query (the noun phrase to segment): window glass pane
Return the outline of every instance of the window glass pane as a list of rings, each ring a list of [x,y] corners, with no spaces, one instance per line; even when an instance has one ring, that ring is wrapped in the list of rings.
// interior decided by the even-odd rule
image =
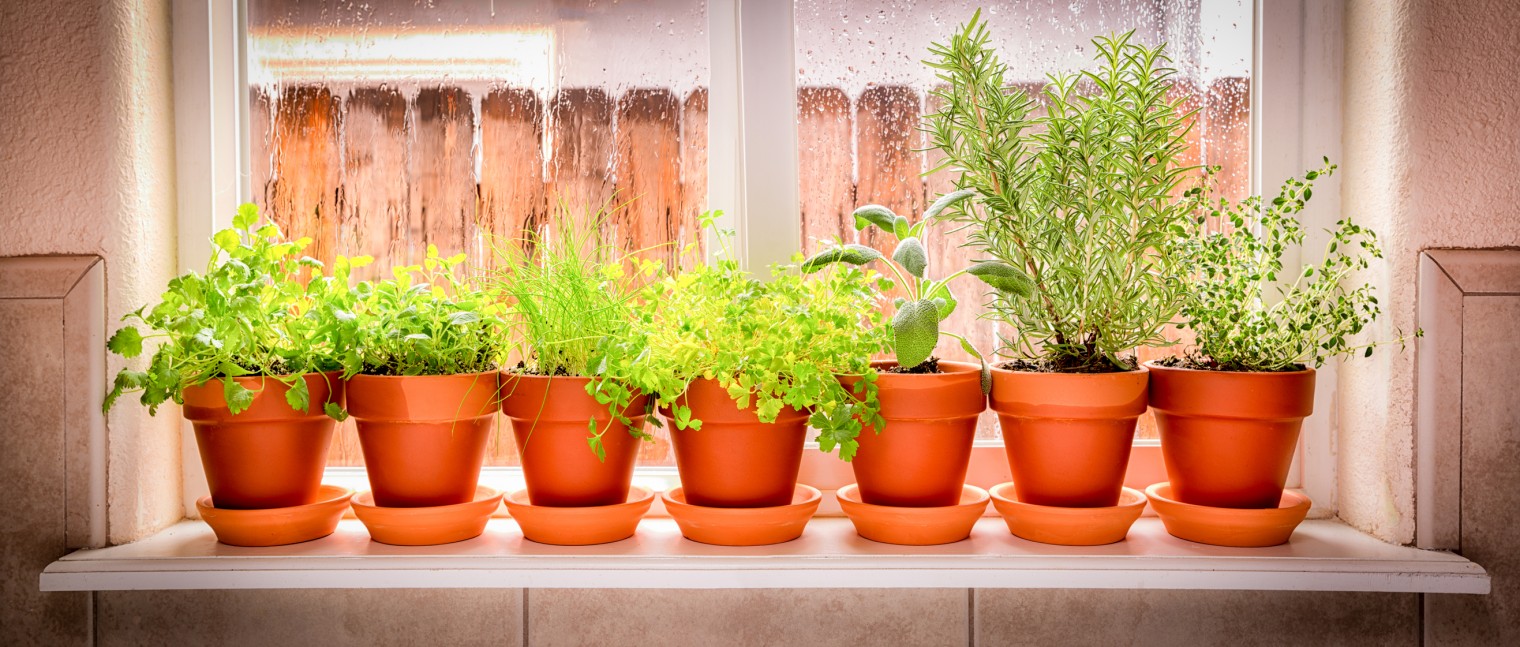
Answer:
[[[447,254],[463,250],[484,259],[484,232],[515,237],[522,228],[542,228],[561,199],[577,210],[599,206],[615,193],[634,202],[610,222],[608,235],[626,250],[695,240],[696,215],[706,207],[707,92],[709,59],[705,0],[472,2],[249,0],[248,9],[251,181],[255,200],[287,233],[314,238],[311,253],[327,262],[338,254],[376,256],[365,278],[389,276],[388,266],[418,261],[429,243]],[[351,423],[345,423],[331,454],[333,466],[363,463]],[[491,445],[488,464],[516,464],[514,444],[503,420]],[[641,457],[645,464],[674,464],[662,431]]]
[[[1193,96],[1198,113],[1188,162],[1222,166],[1219,181],[1224,196],[1240,198],[1249,190],[1252,3],[1248,0],[1078,0],[1056,3],[1037,1],[988,3],[965,0],[901,0],[882,2],[839,0],[795,0],[800,194],[805,245],[810,252],[835,235],[891,252],[890,242],[870,232],[855,232],[849,214],[859,205],[880,203],[915,221],[929,203],[954,185],[950,171],[921,176],[940,159],[918,128],[921,116],[937,109],[928,93],[938,82],[932,70],[922,64],[932,41],[944,39],[981,7],[1012,81],[1034,93],[1049,72],[1077,70],[1090,65],[1093,37],[1133,29],[1143,43],[1168,42],[1180,88]],[[967,336],[985,352],[997,348],[997,326],[979,318],[981,289],[971,278],[952,286],[962,305],[945,326]],[[970,262],[973,252],[959,247],[965,236],[941,233],[929,241],[932,272],[941,277]],[[996,418],[990,412],[983,417],[979,437],[997,438]],[[942,342],[939,355],[951,359],[971,359],[957,345]],[[1139,438],[1156,437],[1149,414],[1140,421]],[[1182,350],[1182,345],[1141,353],[1142,360]]]

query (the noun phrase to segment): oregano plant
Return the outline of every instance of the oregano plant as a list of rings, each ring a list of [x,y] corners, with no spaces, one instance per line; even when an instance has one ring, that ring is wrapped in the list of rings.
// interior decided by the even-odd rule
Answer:
[[[1354,338],[1377,319],[1381,309],[1371,284],[1351,282],[1354,273],[1369,268],[1372,260],[1383,257],[1374,232],[1347,217],[1336,221],[1319,262],[1307,262],[1296,272],[1284,269],[1283,254],[1305,243],[1305,231],[1298,217],[1312,197],[1315,181],[1331,177],[1338,167],[1326,158],[1322,167],[1286,181],[1270,203],[1255,195],[1233,204],[1221,198],[1203,203],[1175,245],[1187,273],[1183,274],[1185,299],[1180,326],[1195,331],[1197,347],[1183,357],[1160,360],[1166,365],[1200,369],[1261,372],[1302,370],[1307,364],[1318,368],[1334,357],[1358,354],[1369,356],[1380,342],[1359,342]],[[1207,183],[1195,191],[1205,194],[1211,185]],[[1392,341],[1404,342],[1403,335]]]
[[[648,343],[648,352],[635,366],[633,380],[658,396],[658,406],[668,408],[678,429],[700,429],[703,423],[680,399],[694,379],[714,379],[740,408],[753,408],[762,422],[774,422],[785,407],[808,411],[821,448],[827,452],[837,449],[845,461],[853,457],[863,423],[882,428],[875,373],[869,359],[890,346],[875,303],[880,277],[873,272],[850,266],[809,281],[792,265],[773,266],[769,282],[758,280],[733,260],[729,231],[716,231],[714,223],[721,212],[710,212],[700,217],[703,228],[715,231],[721,253],[717,259],[664,277],[644,291],[640,324]],[[840,383],[840,375],[861,376],[853,392]]]
[[[1011,293],[1028,295],[1028,285],[1020,281],[1020,276],[1001,277],[988,272],[1001,266],[983,263],[955,272],[939,281],[926,277],[929,261],[924,242],[928,225],[946,208],[974,195],[974,190],[963,189],[942,196],[931,205],[915,224],[884,206],[872,204],[857,208],[853,214],[856,231],[874,226],[897,239],[898,243],[889,259],[872,247],[838,242],[805,260],[800,267],[805,274],[839,263],[860,266],[880,261],[905,288],[907,296],[893,299],[895,311],[890,323],[892,349],[900,372],[937,372],[931,359],[940,337],[947,336],[957,340],[964,350],[982,361],[984,392],[990,384],[985,359],[975,346],[963,336],[940,328],[940,323],[955,311],[959,303],[949,288],[949,282],[967,273],[983,276],[988,282],[998,284]],[[893,284],[883,282],[884,289],[890,289]]]
[[[932,144],[945,154],[944,167],[960,174],[956,187],[973,195],[948,207],[942,216],[967,225],[969,245],[986,258],[976,274],[996,289],[989,305],[993,316],[1014,331],[999,350],[1023,369],[1074,372],[1132,371],[1136,363],[1125,353],[1139,346],[1164,343],[1159,330],[1178,313],[1184,296],[1174,255],[1168,252],[1173,233],[1187,221],[1195,199],[1177,190],[1187,174],[1197,169],[1183,162],[1192,114],[1183,108],[1184,97],[1174,89],[1164,48],[1136,44],[1132,32],[1094,40],[1098,70],[1053,75],[1041,94],[1043,114],[1034,115],[1035,100],[1010,85],[979,12],[946,43],[931,45],[932,66],[946,85],[932,93],[944,102],[942,110],[925,118]]]
[[[164,402],[183,403],[184,389],[221,379],[225,401],[233,414],[240,413],[253,403],[255,393],[230,377],[256,376],[290,386],[284,397],[293,410],[306,411],[311,405],[304,374],[339,370],[341,350],[353,342],[355,317],[348,309],[350,269],[369,263],[370,257],[338,258],[331,274],[325,274],[322,262],[301,254],[311,239],[287,240],[273,223],[261,223],[257,205],[244,203],[233,218],[233,227],[214,233],[211,259],[205,273],[189,272],[172,279],[156,305],[142,307],[124,317],[128,324],[115,332],[106,344],[111,352],[127,358],[137,357],[153,344],[151,359],[145,370],[124,369],[118,373],[102,405],[108,411],[123,394],[140,392],[140,401],[153,415]],[[347,413],[330,401],[323,406],[329,416],[342,420]]]

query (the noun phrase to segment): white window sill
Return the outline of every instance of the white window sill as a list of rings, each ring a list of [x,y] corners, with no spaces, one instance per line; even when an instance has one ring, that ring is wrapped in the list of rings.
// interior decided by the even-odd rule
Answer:
[[[1261,549],[1234,549],[1199,545],[1169,536],[1158,518],[1139,519],[1125,542],[1101,547],[1059,547],[1025,541],[1010,535],[1000,519],[981,519],[969,540],[939,547],[902,547],[862,540],[844,518],[814,518],[801,539],[780,545],[744,548],[710,546],[684,540],[671,519],[645,519],[636,538],[595,547],[555,547],[526,541],[511,519],[493,519],[483,537],[434,547],[397,547],[372,542],[358,520],[344,520],[336,534],[321,540],[274,548],[240,548],[219,544],[203,522],[185,521],[138,543],[76,552],[49,565],[40,577],[43,591],[195,589],[351,588],[817,588],[830,587],[1199,589],[1367,591],[1486,594],[1491,586],[1482,567],[1454,554],[1389,545],[1334,520],[1307,520],[1287,545]]]

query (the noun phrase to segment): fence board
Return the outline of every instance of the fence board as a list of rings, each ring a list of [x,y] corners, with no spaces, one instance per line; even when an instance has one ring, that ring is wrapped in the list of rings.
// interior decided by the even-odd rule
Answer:
[[[389,278],[391,265],[409,263],[419,255],[409,247],[411,240],[407,234],[410,221],[409,176],[406,163],[408,136],[406,99],[396,90],[366,88],[353,91],[348,97],[343,130],[344,154],[344,175],[341,190],[341,225],[338,235],[338,253],[347,256],[370,255],[375,259],[371,265],[355,270],[356,279]]]
[[[336,234],[339,217],[337,198],[341,175],[339,128],[342,107],[340,100],[325,88],[301,86],[286,89],[279,98],[273,130],[273,175],[267,197],[271,220],[293,236],[310,236],[314,242],[306,249],[306,255],[331,263],[336,246]]]
[[[616,178],[617,200],[627,206],[616,211],[611,219],[612,233],[609,241],[624,252],[647,250],[648,257],[668,261],[673,258],[674,242],[679,241],[680,181],[680,103],[669,89],[641,89],[628,90],[618,99],[616,133]]]
[[[273,158],[272,154],[275,123],[273,99],[261,87],[251,87],[250,92],[249,126],[250,146],[250,200],[256,203],[268,215],[271,210],[270,197]]]
[[[473,249],[469,243],[473,232],[477,194],[473,152],[475,122],[469,94],[458,88],[436,87],[422,89],[414,100],[415,140],[410,170],[412,218],[409,230],[414,245],[436,245],[443,256]]]
[[[917,130],[920,114],[920,99],[917,91],[907,86],[874,86],[863,91],[856,108],[857,131],[856,140],[857,170],[856,207],[867,204],[880,204],[915,223],[924,208],[924,186],[920,175],[925,169],[922,155],[918,150],[921,135]],[[893,237],[873,229],[862,231],[862,242],[890,255],[895,245]]]
[[[854,167],[854,120],[848,95],[841,89],[829,87],[804,87],[798,89],[799,200],[801,209],[803,251],[809,255],[823,246],[821,242],[839,236],[846,242],[855,242],[857,238],[850,215],[855,206]]]
[[[480,219],[483,230],[498,238],[497,244],[512,244],[513,239],[523,239],[529,231],[537,231],[549,218],[543,171],[544,110],[541,101],[531,89],[499,89],[488,94],[482,99],[481,120]]]
[[[708,91],[703,87],[689,92],[682,104],[681,129],[681,185],[680,189],[681,203],[677,228],[680,233],[675,253],[679,254],[687,245],[695,244],[695,253],[699,255],[706,244],[699,226],[699,215],[710,209],[731,208],[735,205],[709,205],[708,189],[709,111]]]
[[[578,216],[606,204],[613,192],[612,165],[615,159],[615,147],[613,143],[613,111],[612,100],[605,91],[595,88],[572,88],[559,90],[550,106],[552,146],[549,169],[549,200],[555,204],[562,202],[569,206],[572,214]]]

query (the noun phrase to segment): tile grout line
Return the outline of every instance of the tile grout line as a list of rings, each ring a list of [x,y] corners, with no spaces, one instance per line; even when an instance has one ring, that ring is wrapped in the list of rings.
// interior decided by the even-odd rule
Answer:
[[[970,647],[976,647],[976,588],[967,588],[967,633],[966,644]]]
[[[522,628],[521,643],[521,647],[529,647],[529,596],[531,588],[523,588],[521,599],[521,624]]]

